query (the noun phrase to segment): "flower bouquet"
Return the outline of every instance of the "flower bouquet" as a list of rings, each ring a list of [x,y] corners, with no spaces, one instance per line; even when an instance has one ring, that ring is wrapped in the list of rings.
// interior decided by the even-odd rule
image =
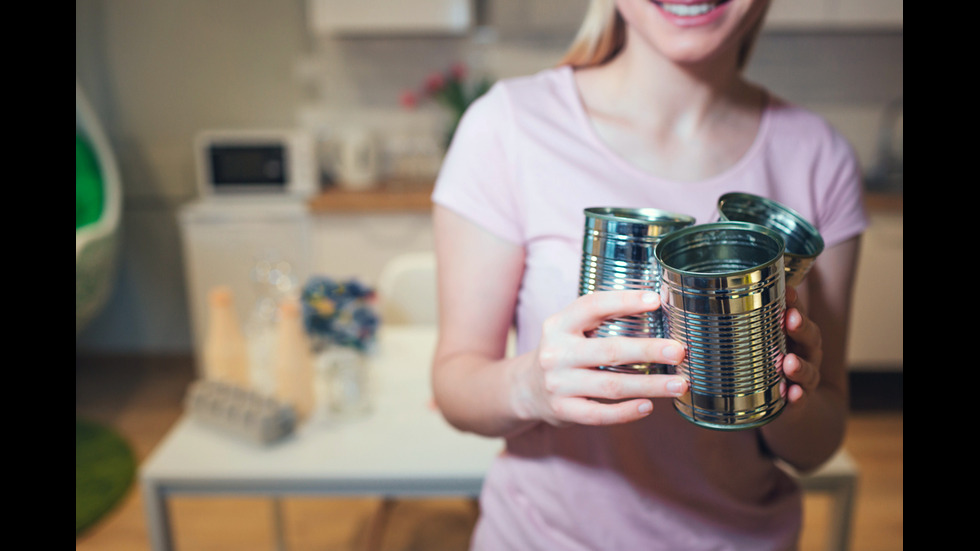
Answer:
[[[311,278],[302,289],[301,300],[305,328],[311,339],[318,382],[318,394],[331,415],[354,415],[366,413],[371,407],[370,399],[368,365],[365,358],[374,343],[379,323],[375,305],[375,292],[355,280],[339,281],[320,276]]]
[[[425,80],[420,91],[410,90],[403,91],[401,98],[401,105],[408,109],[414,109],[422,98],[430,98],[449,110],[450,118],[444,145],[448,146],[465,111],[473,102],[489,90],[493,83],[490,79],[482,78],[474,82],[467,82],[468,70],[464,63],[456,63],[444,72],[436,72],[429,75]]]
[[[374,342],[379,324],[379,317],[376,310],[374,290],[361,284],[355,280],[343,282],[320,276],[310,278],[302,290],[301,299],[305,327],[315,347],[320,349],[333,345],[349,347],[361,352],[367,352]]]

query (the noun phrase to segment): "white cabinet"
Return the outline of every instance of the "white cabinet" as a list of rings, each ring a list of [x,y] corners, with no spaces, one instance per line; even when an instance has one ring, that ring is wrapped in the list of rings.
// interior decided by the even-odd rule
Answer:
[[[441,33],[463,33],[470,29],[473,19],[473,0],[308,0],[308,20],[310,28],[315,34],[336,35],[359,35]]]
[[[770,30],[778,30],[830,28],[876,28],[903,29],[903,0],[773,0],[767,18],[766,28]]]
[[[903,344],[903,216],[901,212],[872,212],[871,224],[863,238],[854,295],[848,358],[848,365],[859,370],[872,370],[902,368],[904,353]]]
[[[195,356],[199,360],[206,332],[208,315],[207,294],[216,285],[228,285],[234,293],[236,312],[244,329],[256,304],[269,291],[268,282],[274,278],[281,293],[296,292],[309,275],[313,264],[312,225],[305,202],[294,200],[230,198],[198,201],[184,206],[178,213],[183,249],[193,344]]]
[[[351,213],[331,212],[316,214],[314,218],[314,243],[316,263],[314,270],[318,274],[340,279],[356,279],[365,284],[374,286],[381,271],[388,261],[402,253],[434,250],[434,241],[431,216],[428,212],[373,212]]]

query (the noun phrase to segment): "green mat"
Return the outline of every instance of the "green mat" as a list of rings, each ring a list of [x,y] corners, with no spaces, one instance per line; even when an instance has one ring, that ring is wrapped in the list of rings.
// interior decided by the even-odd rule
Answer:
[[[76,418],[76,538],[94,525],[120,502],[133,482],[136,469],[136,459],[128,443],[119,434],[101,424]]]

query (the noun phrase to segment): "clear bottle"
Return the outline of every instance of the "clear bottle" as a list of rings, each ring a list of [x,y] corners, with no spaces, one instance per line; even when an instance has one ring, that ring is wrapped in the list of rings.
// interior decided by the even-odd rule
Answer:
[[[299,302],[295,299],[287,299],[282,301],[279,308],[280,313],[278,322],[275,359],[276,393],[277,397],[293,406],[300,421],[306,420],[311,416],[316,404],[314,366],[310,340],[305,331]]]
[[[208,297],[209,313],[209,324],[203,352],[204,362],[204,373],[206,378],[236,385],[242,387],[248,387],[250,383],[248,350],[246,340],[240,326],[234,303],[234,294],[228,286],[218,286],[211,290]]]
[[[277,333],[278,306],[274,298],[268,297],[261,297],[257,301],[245,324],[245,334],[248,344],[248,349],[250,364],[250,375],[253,388],[266,395],[274,395],[276,385],[274,367]]]
[[[269,250],[257,257],[250,274],[253,286],[255,301],[245,323],[244,329],[249,348],[251,382],[254,389],[264,394],[275,395],[276,389],[275,360],[279,307],[281,301],[295,292],[296,281],[291,265],[280,258],[274,250]]]

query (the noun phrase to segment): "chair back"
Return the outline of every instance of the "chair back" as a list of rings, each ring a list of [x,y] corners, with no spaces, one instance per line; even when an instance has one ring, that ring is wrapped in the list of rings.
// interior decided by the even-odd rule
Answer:
[[[383,268],[378,282],[377,291],[382,322],[388,324],[436,324],[438,320],[438,308],[436,274],[436,261],[434,252],[413,252],[399,255],[390,260]]]
[[[82,142],[83,159],[92,162],[91,173],[83,173],[82,179],[92,177],[99,186],[97,212],[87,212],[86,224],[79,227],[76,222],[76,337],[104,307],[115,285],[118,263],[122,193],[120,174],[115,155],[100,120],[76,78],[76,133],[77,145]],[[76,165],[76,179],[80,175]]]

